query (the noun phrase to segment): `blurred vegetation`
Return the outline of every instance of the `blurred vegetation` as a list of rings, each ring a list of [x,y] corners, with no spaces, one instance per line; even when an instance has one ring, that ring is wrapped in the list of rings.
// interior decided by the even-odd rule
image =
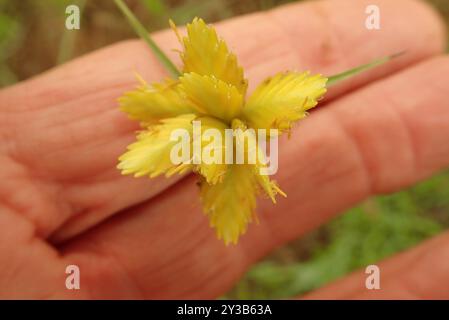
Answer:
[[[270,257],[253,267],[227,296],[228,298],[245,299],[285,298],[294,295],[302,294],[319,287],[354,270],[374,263],[397,252],[408,248],[441,231],[449,226],[449,171],[419,184],[411,189],[391,195],[378,197],[367,200],[360,206],[349,211],[306,237],[279,250]]]
[[[391,195],[372,198],[303,238],[281,248],[252,268],[226,297],[242,299],[267,298],[282,298],[305,293],[354,270],[372,263],[412,246],[449,227],[449,172],[445,172],[407,190]],[[134,33],[111,0],[0,0],[0,87],[25,79],[82,54],[123,39],[134,37]],[[129,0],[128,4],[150,31],[166,28],[169,16],[179,24],[187,22],[195,16],[200,16],[211,22],[250,12],[269,9],[292,0]],[[65,7],[70,4],[78,4],[83,10],[81,31],[64,31]],[[449,25],[449,0],[427,0],[438,9]]]

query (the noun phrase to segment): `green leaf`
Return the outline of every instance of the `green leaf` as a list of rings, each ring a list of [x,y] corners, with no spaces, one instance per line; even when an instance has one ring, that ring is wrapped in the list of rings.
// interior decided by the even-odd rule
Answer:
[[[180,72],[173,63],[153,40],[150,36],[148,32],[122,0],[114,0],[117,5],[140,38],[144,40],[153,52],[158,60],[163,64],[166,69],[172,76],[176,78],[180,76]]]
[[[367,64],[362,65],[354,68],[332,76],[328,77],[327,87],[329,87],[362,73],[369,70],[382,65],[392,60],[393,59],[403,55],[406,52],[401,52],[392,55],[375,60]]]

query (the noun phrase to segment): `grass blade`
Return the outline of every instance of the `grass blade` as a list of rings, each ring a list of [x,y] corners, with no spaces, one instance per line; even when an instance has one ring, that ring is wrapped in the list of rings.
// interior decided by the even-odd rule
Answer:
[[[138,20],[135,16],[129,9],[125,3],[121,0],[114,0],[116,4],[122,12],[127,19],[137,34],[146,42],[157,58],[164,66],[171,75],[176,78],[180,76],[180,72],[173,63],[164,53],[159,47],[151,38],[149,34],[142,24]]]
[[[402,55],[406,52],[401,52],[392,55],[375,60],[371,62],[346,71],[329,77],[328,78],[327,86],[329,87],[334,85],[340,82],[362,73],[369,70],[382,65]]]

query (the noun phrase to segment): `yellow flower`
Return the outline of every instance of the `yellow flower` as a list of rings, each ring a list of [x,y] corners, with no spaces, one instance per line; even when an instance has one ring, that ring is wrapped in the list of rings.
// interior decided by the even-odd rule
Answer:
[[[257,149],[257,161],[252,164],[224,163],[200,164],[186,163],[174,164],[170,158],[170,152],[176,142],[170,140],[170,133],[176,129],[183,129],[192,134],[194,121],[201,121],[201,134],[210,127],[219,130],[224,139],[226,129],[240,130],[245,133],[250,133],[250,129],[276,129],[280,133],[290,130],[293,124],[307,115],[307,110],[317,105],[319,99],[325,94],[327,78],[320,75],[311,75],[307,72],[286,72],[280,73],[262,82],[246,100],[247,81],[235,55],[230,52],[225,42],[219,38],[215,30],[201,19],[195,18],[187,27],[187,37],[182,37],[172,22],[170,22],[184,49],[180,54],[184,65],[180,78],[167,80],[162,83],[149,85],[142,81],[141,86],[120,98],[120,108],[133,119],[140,121],[143,129],[137,136],[137,141],[129,146],[127,152],[120,157],[118,168],[125,174],[132,174],[137,177],[144,176],[155,177],[161,174],[169,175],[191,171],[197,172],[200,176],[200,192],[205,214],[209,217],[211,226],[215,228],[218,236],[226,243],[237,243],[239,236],[245,232],[249,223],[257,218],[255,212],[257,194],[262,191],[274,202],[277,194],[285,195],[269,177],[260,173],[260,169],[266,166],[263,153]],[[205,140],[201,137],[201,148],[210,148],[215,152],[225,148],[224,144]],[[249,134],[241,136],[236,135],[234,139],[236,144],[250,145],[250,140],[257,140],[256,136]]]

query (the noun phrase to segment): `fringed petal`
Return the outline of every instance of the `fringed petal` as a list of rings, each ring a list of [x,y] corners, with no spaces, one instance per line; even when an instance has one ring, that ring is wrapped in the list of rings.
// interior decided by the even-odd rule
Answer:
[[[186,73],[180,79],[181,85],[188,98],[197,108],[197,112],[215,117],[229,122],[241,113],[243,102],[243,97],[233,85],[224,82],[213,76],[206,76],[195,73]]]
[[[219,38],[214,28],[207,25],[201,18],[196,18],[189,24],[187,24],[187,37],[181,38],[172,21],[171,25],[177,34],[184,47],[184,51],[180,54],[184,64],[184,73],[194,72],[201,75],[214,76],[219,79],[236,87],[243,96],[246,91],[248,83],[244,77],[243,70],[238,64],[236,56],[229,51],[225,42]]]
[[[316,75],[310,76],[308,72],[300,73],[288,72],[278,74],[272,78],[265,80],[255,91],[248,100],[243,110],[243,119],[246,120],[250,127],[264,129],[277,129],[281,132],[290,130],[294,122],[305,117],[307,110],[316,106],[320,98],[325,94],[327,78],[320,75]]]
[[[163,174],[170,176],[176,173],[183,173],[193,168],[191,164],[186,162],[174,163],[172,156],[172,151],[175,145],[182,142],[170,139],[174,130],[185,130],[190,140],[192,136],[192,122],[197,116],[193,114],[187,114],[172,118],[161,120],[159,124],[153,126],[138,134],[136,142],[128,146],[128,151],[119,158],[120,163],[118,167],[122,172],[122,174],[132,174],[136,177],[146,176],[153,177]],[[191,141],[189,141],[188,147],[191,145]],[[188,156],[185,160],[189,160]]]
[[[236,244],[240,235],[245,233],[247,229],[247,225],[257,217],[255,213],[257,186],[253,172],[247,165],[230,165],[222,182],[214,185],[210,185],[203,179],[201,183],[201,196],[204,212],[209,217],[211,227],[215,228],[218,238],[223,240],[226,244],[232,243]]]
[[[149,85],[142,82],[141,86],[135,90],[125,93],[119,100],[120,109],[124,112],[128,114],[131,119],[137,120],[147,124],[156,122],[162,119],[173,117],[184,114],[194,113],[195,109],[184,95],[177,80],[167,79],[164,83]]]
[[[201,150],[202,160],[200,164],[196,166],[196,170],[206,179],[207,183],[212,184],[220,183],[224,177],[227,169],[227,165],[225,162],[226,151],[225,138],[225,131],[228,127],[226,124],[216,119],[209,117],[202,117],[197,119],[201,125]]]

